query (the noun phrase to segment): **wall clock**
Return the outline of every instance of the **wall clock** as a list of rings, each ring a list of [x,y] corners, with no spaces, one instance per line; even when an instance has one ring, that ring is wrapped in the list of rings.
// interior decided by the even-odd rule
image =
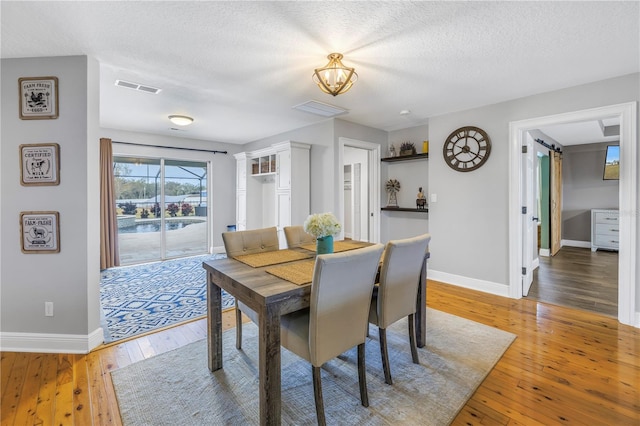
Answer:
[[[446,164],[456,171],[465,172],[474,170],[482,166],[487,160],[490,154],[491,148],[491,142],[489,137],[485,131],[477,127],[471,126],[458,128],[447,137],[443,147],[443,154]]]

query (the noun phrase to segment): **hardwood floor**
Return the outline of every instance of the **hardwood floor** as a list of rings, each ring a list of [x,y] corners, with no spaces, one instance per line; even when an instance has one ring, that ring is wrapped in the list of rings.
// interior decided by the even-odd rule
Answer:
[[[514,300],[431,281],[428,282],[427,306],[517,334],[517,338],[454,420],[453,425],[542,425],[565,424],[609,425],[640,425],[640,330],[619,324],[614,318],[526,299]],[[3,425],[121,425],[118,407],[109,372],[206,337],[206,322],[198,320],[180,326],[97,349],[87,355],[45,354],[2,352],[1,357],[1,416]],[[233,328],[234,311],[223,313],[223,329]],[[410,424],[422,424],[421,419],[415,419]]]
[[[546,257],[540,256],[540,266],[534,272],[534,279],[528,297],[539,301],[591,311],[617,318],[618,310],[618,252],[602,251],[593,252],[588,248],[569,247],[565,246],[554,257]]]

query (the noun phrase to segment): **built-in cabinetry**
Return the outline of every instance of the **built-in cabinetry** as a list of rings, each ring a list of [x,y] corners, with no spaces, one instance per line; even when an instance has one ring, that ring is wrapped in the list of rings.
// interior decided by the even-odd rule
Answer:
[[[259,150],[234,154],[237,162],[236,177],[236,225],[238,230],[256,229],[274,226],[278,228],[280,244],[283,249],[286,245],[283,230],[285,226],[303,224],[310,211],[310,144],[287,141]]]
[[[591,209],[591,249],[594,253],[597,249],[618,250],[619,248],[619,211],[614,209]]]
[[[382,158],[381,161],[391,163],[411,161],[418,160],[428,160],[428,153],[419,153],[417,154],[409,155],[392,157]],[[381,211],[398,211],[409,212],[428,213],[428,208],[419,209],[412,207],[406,206],[404,207],[381,207]]]

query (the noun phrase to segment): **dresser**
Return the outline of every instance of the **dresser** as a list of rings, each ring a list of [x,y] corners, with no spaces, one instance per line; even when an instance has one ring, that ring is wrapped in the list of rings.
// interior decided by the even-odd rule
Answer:
[[[598,249],[615,250],[619,250],[619,211],[612,209],[591,209],[591,249],[594,253]]]

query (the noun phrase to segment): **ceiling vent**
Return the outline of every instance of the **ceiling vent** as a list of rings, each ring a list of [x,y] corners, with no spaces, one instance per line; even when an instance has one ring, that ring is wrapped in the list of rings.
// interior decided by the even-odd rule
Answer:
[[[335,106],[324,103],[317,101],[311,100],[298,105],[293,106],[292,108],[301,111],[318,115],[325,117],[333,117],[344,114],[348,113],[348,110]]]
[[[115,85],[121,87],[127,88],[140,91],[154,94],[158,94],[162,89],[142,85],[137,83],[129,82],[121,80],[116,80]]]

